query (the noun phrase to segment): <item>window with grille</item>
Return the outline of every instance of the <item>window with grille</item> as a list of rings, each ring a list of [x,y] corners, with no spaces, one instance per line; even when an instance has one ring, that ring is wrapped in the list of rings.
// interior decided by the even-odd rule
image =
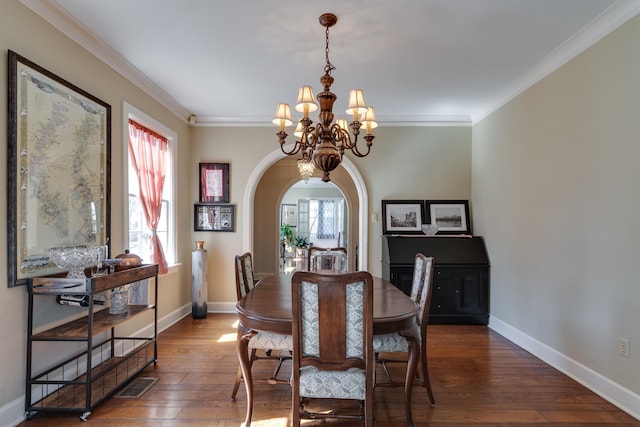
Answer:
[[[165,182],[163,189],[161,214],[156,230],[156,234],[161,242],[167,263],[171,265],[177,263],[175,244],[175,204],[173,200],[174,194],[175,158],[177,139],[177,134],[143,113],[125,103],[124,114],[126,118],[125,124],[131,119],[167,138],[169,142],[169,146]],[[125,181],[127,198],[126,204],[128,208],[124,226],[128,230],[126,246],[130,252],[139,255],[147,263],[150,259],[150,246],[149,242],[150,232],[147,227],[142,206],[139,197],[138,179],[133,168],[127,144],[128,144],[128,133],[124,139],[124,149],[127,154],[126,162],[127,177]]]

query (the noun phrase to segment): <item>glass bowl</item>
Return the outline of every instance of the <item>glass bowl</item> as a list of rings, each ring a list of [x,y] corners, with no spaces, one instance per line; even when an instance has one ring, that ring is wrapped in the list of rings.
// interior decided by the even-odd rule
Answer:
[[[435,224],[425,224],[421,226],[422,232],[426,235],[431,235],[429,236],[435,235],[438,231],[438,226]]]
[[[102,248],[98,246],[86,247],[75,246],[71,247],[64,247],[52,248],[50,251],[50,259],[57,267],[68,270],[67,278],[86,278],[85,272],[85,268],[94,266],[101,254]]]

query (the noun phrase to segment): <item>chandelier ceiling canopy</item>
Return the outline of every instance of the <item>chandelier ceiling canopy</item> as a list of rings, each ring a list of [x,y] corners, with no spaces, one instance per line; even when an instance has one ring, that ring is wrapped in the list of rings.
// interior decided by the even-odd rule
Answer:
[[[365,104],[362,89],[351,90],[346,113],[353,119],[348,125],[346,119],[339,119],[334,122],[333,105],[337,97],[330,89],[334,81],[330,71],[335,69],[329,59],[329,28],[337,23],[337,16],[327,12],[319,17],[320,24],[325,28],[326,47],[325,52],[326,64],[324,68],[325,74],[319,79],[324,89],[317,94],[320,111],[316,125],[309,117],[309,113],[317,111],[318,106],[311,86],[304,86],[299,89],[295,110],[302,114],[293,135],[298,139],[290,150],[285,149],[287,135],[285,128],[293,124],[290,105],[285,103],[278,104],[273,123],[279,126],[278,137],[282,151],[288,155],[302,154],[297,163],[302,176],[306,181],[313,173],[315,166],[323,172],[322,180],[326,182],[330,181],[329,173],[341,164],[343,153],[349,149],[358,157],[368,156],[375,136],[370,131],[377,127],[374,108]],[[357,144],[361,128],[366,130],[364,137],[366,147],[361,151]]]

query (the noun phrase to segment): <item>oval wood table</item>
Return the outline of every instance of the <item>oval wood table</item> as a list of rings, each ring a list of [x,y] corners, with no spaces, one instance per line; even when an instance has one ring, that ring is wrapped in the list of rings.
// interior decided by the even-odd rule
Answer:
[[[247,398],[247,412],[243,426],[248,427],[251,422],[253,406],[253,385],[249,359],[248,342],[257,331],[262,331],[292,335],[291,273],[281,273],[263,279],[236,305],[239,321],[236,347],[244,381]],[[405,413],[408,426],[413,426],[411,411],[411,392],[416,368],[419,358],[420,332],[415,319],[419,308],[410,298],[388,281],[374,276],[374,286],[373,331],[374,335],[397,332],[406,337],[410,344],[405,383]]]

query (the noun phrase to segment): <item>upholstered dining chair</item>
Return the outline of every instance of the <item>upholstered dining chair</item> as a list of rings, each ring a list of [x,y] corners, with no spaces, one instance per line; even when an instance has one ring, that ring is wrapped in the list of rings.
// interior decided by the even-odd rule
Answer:
[[[333,269],[333,266],[317,266],[319,267],[314,269],[314,267],[312,264],[314,254],[320,254],[330,252],[337,252],[344,253],[344,272],[346,272],[347,264],[347,249],[344,247],[327,248],[312,246],[308,249],[307,266],[307,271],[317,271],[322,270]]]
[[[364,418],[365,427],[373,426],[373,398],[375,363],[372,344],[373,330],[373,280],[369,272],[356,272],[340,274],[324,274],[313,272],[295,272],[292,278],[293,365],[292,372],[292,426],[298,427],[302,418]],[[342,399],[363,401],[364,413],[356,414],[339,413],[335,411],[311,413],[306,404],[311,399]]]
[[[292,345],[292,336],[258,331],[250,338],[248,346],[251,353],[249,360],[250,370],[255,360],[276,360],[277,364],[271,377],[267,379],[253,379],[253,383],[265,383],[274,384],[279,383],[288,384],[290,379],[279,379],[278,374],[284,361],[291,359]],[[256,284],[254,278],[251,253],[247,252],[243,254],[235,256],[235,265],[236,291],[238,300],[242,299],[253,289]],[[234,401],[240,385],[243,379],[240,367],[238,367],[236,378],[231,397]],[[257,350],[263,350],[265,355],[258,355]],[[278,351],[277,355],[272,352]]]
[[[431,300],[434,264],[434,258],[418,253],[415,258],[414,269],[411,291],[411,297],[419,307],[417,322],[420,329],[420,353],[421,379],[417,384],[424,386],[427,391],[431,405],[435,405],[435,401],[428,374],[427,355],[427,330],[429,310]],[[409,345],[408,340],[396,332],[391,334],[379,335],[374,336],[374,350],[377,362],[381,363],[388,379],[386,383],[378,382],[375,386],[403,386],[405,382],[396,382],[392,378],[386,363],[397,362],[406,363],[406,360],[387,359],[380,356],[380,353],[397,352],[409,352]]]

